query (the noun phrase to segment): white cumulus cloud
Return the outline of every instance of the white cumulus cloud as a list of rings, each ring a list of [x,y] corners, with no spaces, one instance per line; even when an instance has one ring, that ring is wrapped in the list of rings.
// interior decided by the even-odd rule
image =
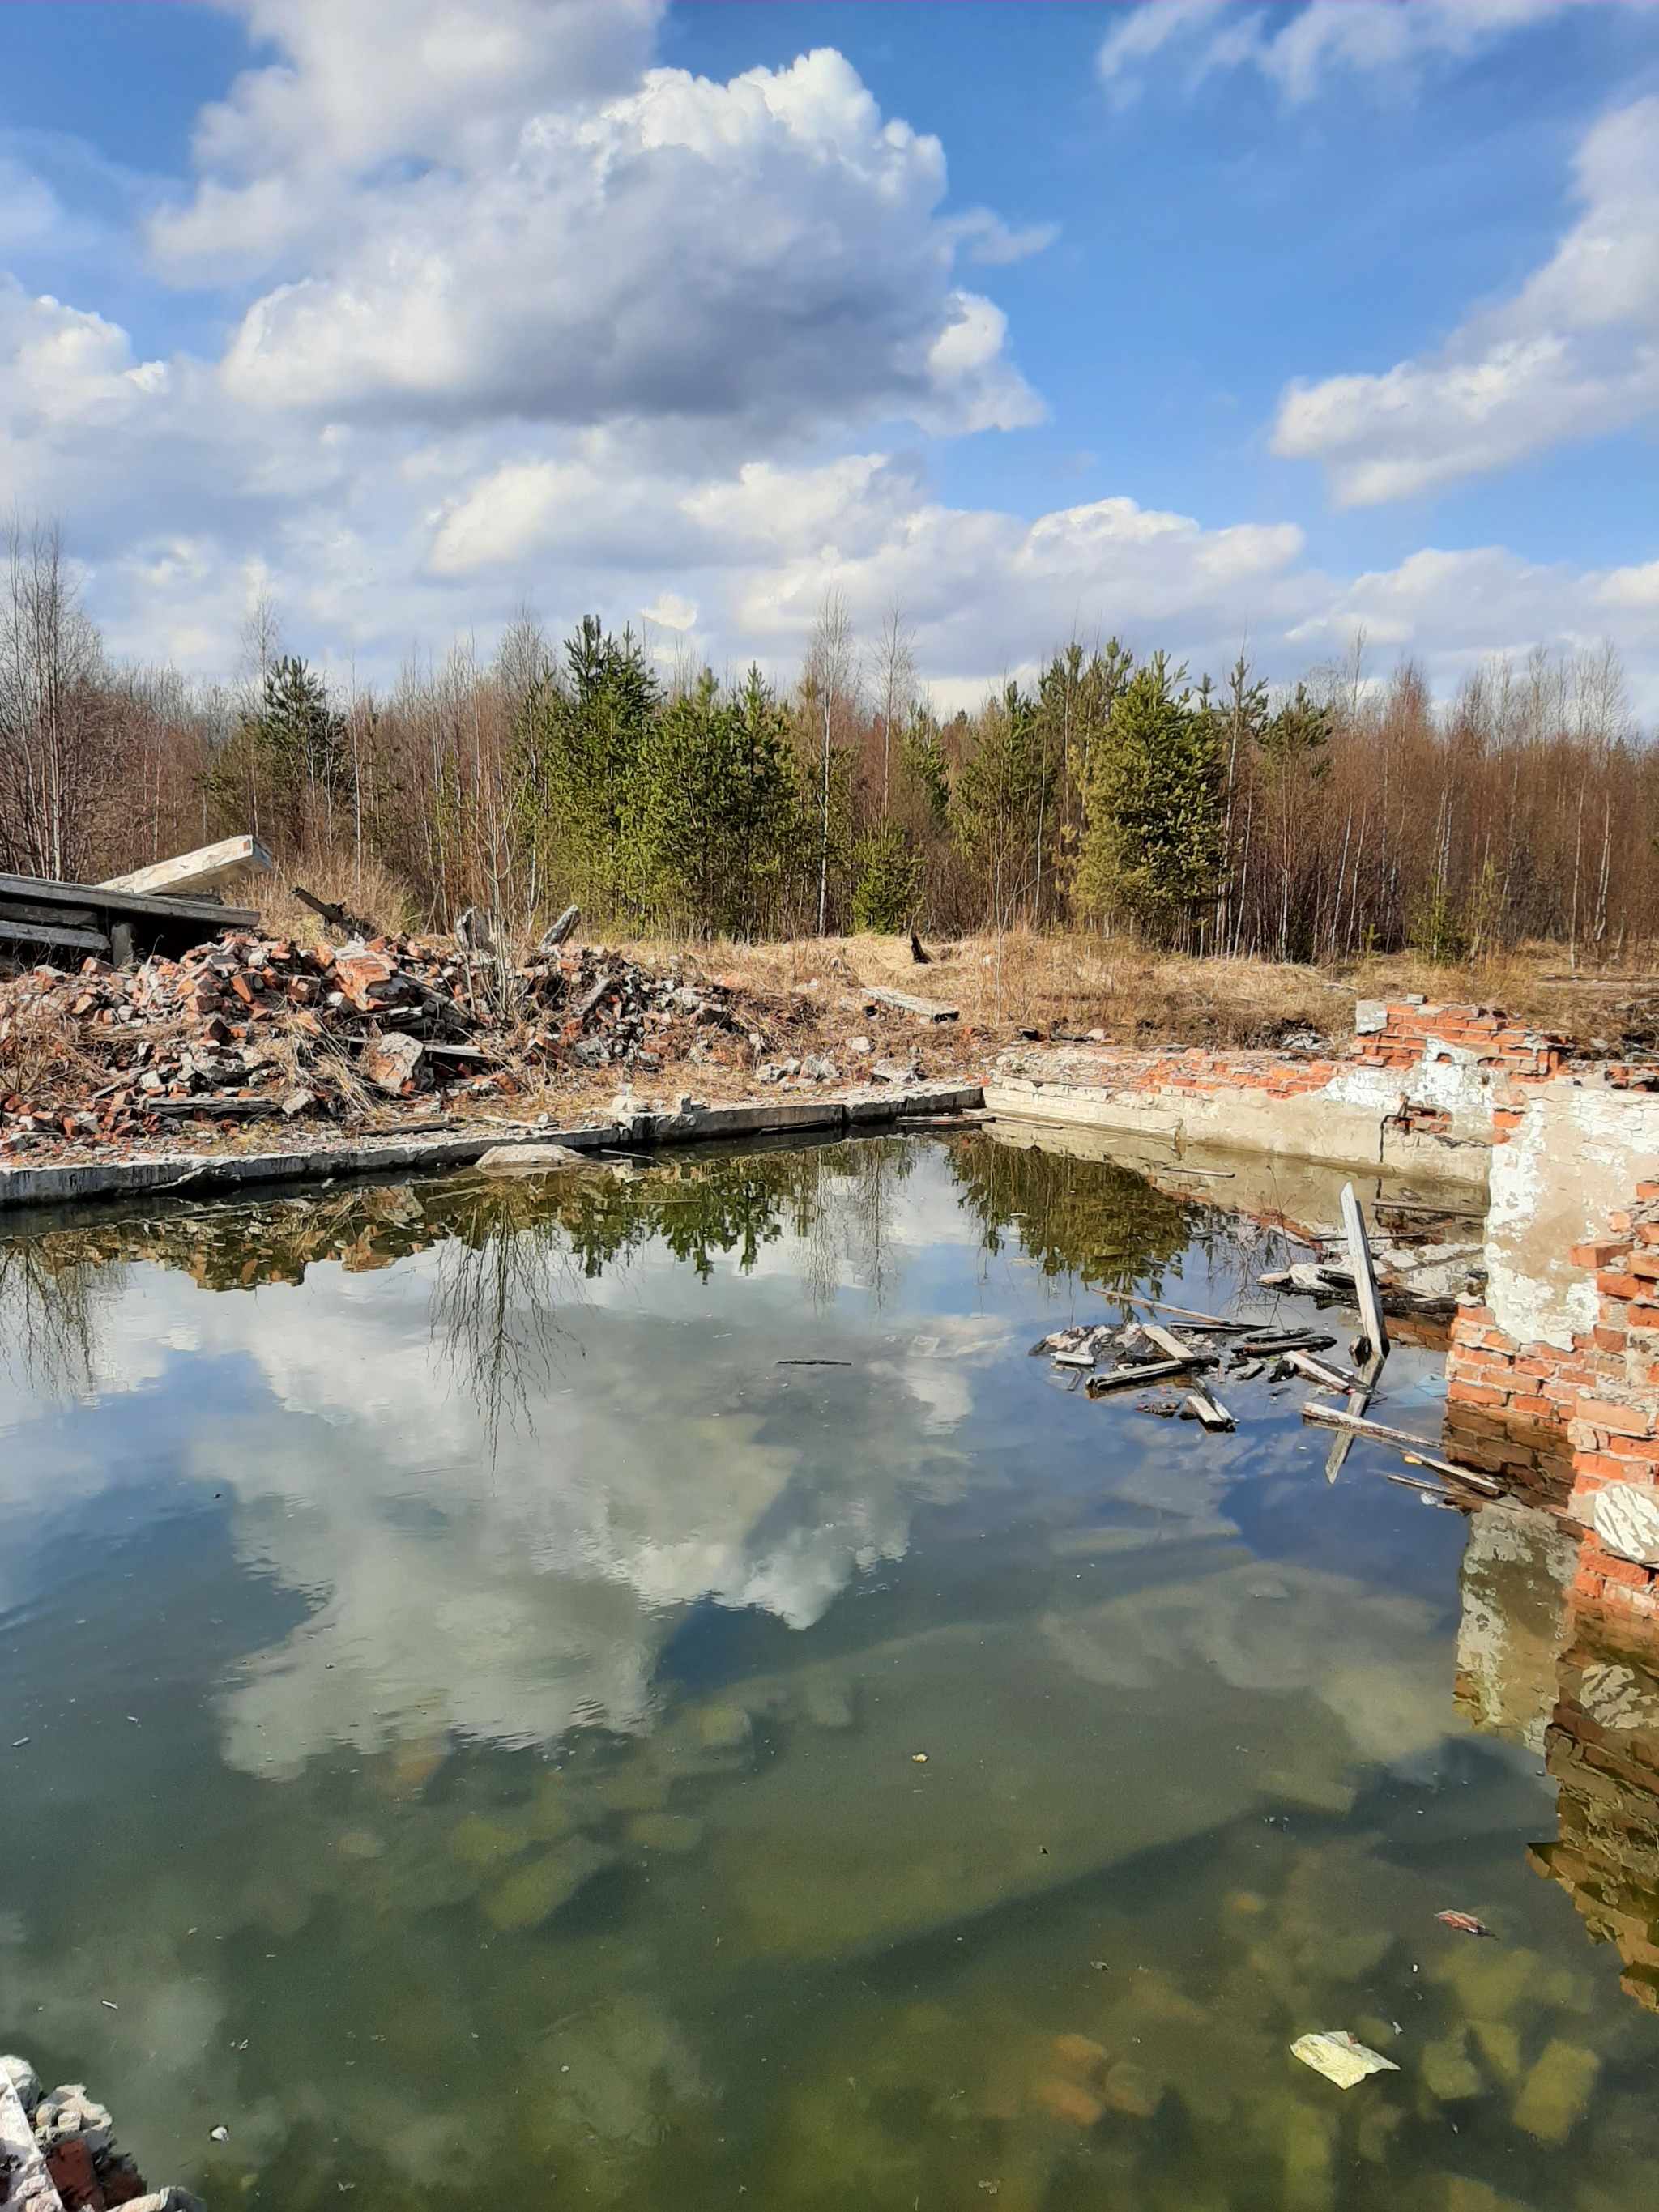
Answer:
[[[1136,96],[1147,65],[1163,54],[1182,58],[1189,82],[1220,70],[1250,67],[1273,83],[1288,103],[1304,103],[1337,72],[1374,73],[1399,82],[1431,62],[1469,60],[1503,37],[1559,12],[1565,0],[1313,0],[1280,17],[1217,0],[1144,0],[1115,24],[1099,48],[1097,67],[1111,98],[1121,103]]]
[[[1510,465],[1563,441],[1595,436],[1650,417],[1659,407],[1659,100],[1648,96],[1603,118],[1585,137],[1574,166],[1583,215],[1517,295],[1470,318],[1438,355],[1401,362],[1380,374],[1356,374],[1291,386],[1280,406],[1273,443],[1280,454],[1322,462],[1336,500],[1347,506],[1371,504],[1432,492],[1460,479]]]
[[[203,120],[195,196],[151,223],[152,251],[179,279],[276,277],[247,307],[221,365],[226,391],[247,404],[453,421],[488,415],[577,423],[635,416],[716,418],[774,431],[899,414],[939,431],[1016,427],[1042,419],[1042,405],[1006,357],[1005,321],[991,302],[954,282],[956,257],[1006,261],[1041,247],[1050,232],[1012,232],[986,211],[944,219],[946,167],[939,141],[885,118],[847,60],[828,48],[718,83],[678,69],[643,67],[654,9],[420,0],[343,10],[327,0],[288,0],[253,10],[254,25],[283,58],[249,74]]]

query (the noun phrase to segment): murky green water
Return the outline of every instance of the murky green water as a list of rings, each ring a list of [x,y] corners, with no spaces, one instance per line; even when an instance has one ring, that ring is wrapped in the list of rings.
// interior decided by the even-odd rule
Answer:
[[[7,1359],[0,1409],[0,2044],[95,2088],[145,2168],[229,2207],[698,2207],[1256,2209],[1275,2212],[1643,2212],[1656,2201],[1659,2021],[1620,1985],[1620,1955],[1588,1942],[1583,1883],[1540,1879],[1526,1846],[1554,1836],[1557,1790],[1540,1753],[1566,1644],[1548,1540],[1484,1515],[1461,1599],[1466,1522],[1380,1480],[1368,1446],[1330,1489],[1324,1447],[1261,1382],[1228,1389],[1245,1425],[1231,1439],[1066,1391],[1027,1346],[1128,1285],[1214,1310],[1271,1246],[1115,1169],[970,1141],[872,1143],[533,1185],[467,1181],[42,1233],[0,1249]],[[1288,2057],[1295,2037],[1346,2027],[1400,2065],[1345,2094]],[[1383,1417],[1435,1432],[1434,1359],[1400,1352]],[[1502,1939],[1478,1942],[1436,1924],[1443,1907],[1477,1911]],[[1614,1684],[1639,1732],[1650,1683]],[[1608,1820],[1592,1774],[1579,1829]]]

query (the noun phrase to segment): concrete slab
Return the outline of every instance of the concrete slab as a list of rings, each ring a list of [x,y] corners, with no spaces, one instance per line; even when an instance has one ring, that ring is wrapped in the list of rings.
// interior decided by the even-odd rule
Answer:
[[[641,1113],[624,1121],[560,1131],[527,1126],[400,1139],[394,1135],[362,1142],[242,1154],[174,1154],[123,1162],[93,1162],[0,1170],[0,1208],[59,1204],[99,1197],[189,1190],[192,1195],[264,1182],[317,1181],[349,1175],[426,1171],[472,1165],[491,1152],[519,1146],[566,1148],[588,1152],[628,1146],[672,1146],[767,1134],[838,1133],[921,1114],[936,1114],[979,1107],[983,1096],[979,1085],[934,1085],[881,1094],[878,1102],[858,1097],[752,1103],[665,1114]]]

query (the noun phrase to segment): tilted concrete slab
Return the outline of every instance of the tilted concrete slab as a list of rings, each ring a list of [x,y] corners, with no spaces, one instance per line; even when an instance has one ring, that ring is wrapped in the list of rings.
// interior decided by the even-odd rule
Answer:
[[[270,854],[251,836],[246,835],[220,841],[102,882],[97,888],[107,891],[125,892],[153,896],[187,896],[216,890],[248,869],[270,872],[274,866]]]

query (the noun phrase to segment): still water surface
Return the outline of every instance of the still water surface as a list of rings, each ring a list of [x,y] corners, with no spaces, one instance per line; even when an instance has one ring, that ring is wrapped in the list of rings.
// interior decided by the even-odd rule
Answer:
[[[0,2042],[108,2101],[144,2169],[233,2208],[544,2206],[1169,2209],[1169,2212],[1646,2212],[1659,2198],[1659,2026],[1526,1848],[1555,1835],[1557,1790],[1540,1755],[1560,1632],[1551,1540],[1423,1508],[1362,1445],[1334,1489],[1293,1393],[1230,1385],[1242,1431],[1231,1439],[1069,1391],[1027,1347],[1066,1318],[1111,1313],[1128,1287],[1213,1311],[1273,1255],[1270,1241],[1115,1168],[969,1140],[884,1141],[505,1185],[471,1179],[46,1232],[0,1247]],[[1287,2056],[1301,2033],[1348,2027],[1400,2065],[1345,2095]],[[1398,1352],[1383,1417],[1434,1434],[1437,1360]],[[1476,1911],[1502,1939],[1479,1942],[1436,1924],[1444,1907]]]

